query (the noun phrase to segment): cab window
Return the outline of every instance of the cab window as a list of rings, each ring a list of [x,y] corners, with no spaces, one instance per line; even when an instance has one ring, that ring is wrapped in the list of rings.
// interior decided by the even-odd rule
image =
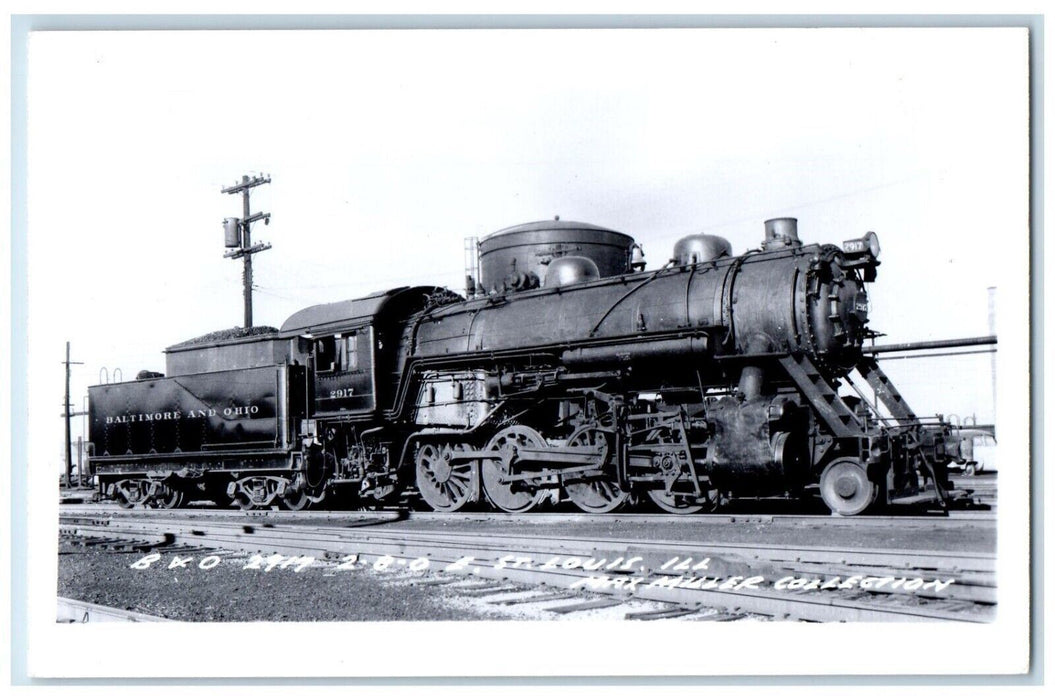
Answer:
[[[317,339],[315,345],[316,371],[321,372],[344,372],[353,371],[359,369],[358,344],[358,332],[354,331],[347,333]]]
[[[341,371],[352,371],[358,369],[358,354],[357,350],[358,344],[358,334],[354,331],[336,339],[338,348],[338,359],[337,364]]]
[[[315,344],[315,361],[316,371],[321,372],[332,372],[337,369],[336,360],[336,338],[333,337],[317,338]]]

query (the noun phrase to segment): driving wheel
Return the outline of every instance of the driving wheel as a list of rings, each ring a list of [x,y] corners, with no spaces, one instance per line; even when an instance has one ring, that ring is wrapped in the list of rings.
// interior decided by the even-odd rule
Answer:
[[[663,450],[655,452],[652,457],[653,467],[662,477],[663,481],[662,485],[647,491],[648,498],[661,509],[672,514],[692,514],[704,511],[714,512],[721,503],[721,493],[716,489],[704,489],[699,495],[675,490],[680,481],[684,488],[688,488],[689,482],[681,477],[689,476],[687,457],[684,453],[685,448],[679,438],[680,429],[674,429],[668,426],[662,426],[653,431],[646,443],[661,445],[665,446]]]
[[[452,455],[455,451],[472,449],[469,445],[431,444],[427,443],[419,446],[415,455],[416,481],[419,492],[427,504],[435,511],[448,512],[458,511],[474,500],[479,480],[479,475],[474,462],[452,463]]]
[[[609,458],[611,452],[608,434],[595,428],[581,428],[568,439],[568,447],[603,446],[603,456],[601,462],[605,473],[599,476],[581,477],[573,481],[565,481],[563,485],[571,501],[584,512],[593,513],[608,513],[620,508],[628,501],[629,494],[620,487],[614,470],[614,466]]]
[[[485,495],[494,506],[506,512],[517,513],[529,511],[541,502],[547,493],[531,484],[531,480],[503,481],[510,473],[511,463],[515,459],[518,448],[532,448],[545,446],[545,441],[539,433],[530,427],[522,425],[514,425],[499,431],[489,442],[485,449],[496,453],[495,458],[482,460],[481,471],[481,481]]]

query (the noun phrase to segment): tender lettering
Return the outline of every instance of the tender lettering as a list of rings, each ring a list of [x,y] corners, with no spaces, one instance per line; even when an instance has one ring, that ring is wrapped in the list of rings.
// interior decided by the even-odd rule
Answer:
[[[180,420],[185,418],[194,419],[217,417],[221,415],[227,418],[240,418],[256,416],[261,410],[260,405],[249,404],[238,406],[230,406],[220,410],[212,408],[181,410],[177,409],[147,413],[131,413],[119,415],[107,415],[103,419],[107,425]]]

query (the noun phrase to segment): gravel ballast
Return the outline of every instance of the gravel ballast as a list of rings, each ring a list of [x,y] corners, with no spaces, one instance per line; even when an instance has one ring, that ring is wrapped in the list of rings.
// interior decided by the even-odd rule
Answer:
[[[516,619],[514,612],[497,607],[454,605],[448,601],[458,596],[444,586],[419,585],[436,577],[428,573],[412,573],[404,569],[379,572],[361,563],[351,570],[339,570],[340,562],[315,562],[297,571],[293,565],[267,571],[267,560],[251,560],[249,555],[228,553],[164,554],[147,568],[133,568],[147,553],[122,553],[61,538],[59,546],[59,571],[57,596],[184,621],[368,621],[391,620],[491,620]],[[176,558],[187,563],[170,568]],[[257,563],[261,568],[246,568]]]

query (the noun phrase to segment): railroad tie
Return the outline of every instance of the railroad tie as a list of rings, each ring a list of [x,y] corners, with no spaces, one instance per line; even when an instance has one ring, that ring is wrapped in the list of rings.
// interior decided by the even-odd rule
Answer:
[[[574,594],[566,592],[555,592],[530,597],[493,601],[490,604],[499,605],[517,605],[560,600],[568,600],[576,598]]]
[[[574,612],[612,607],[622,605],[625,601],[616,599],[607,598],[601,599],[589,600],[563,606],[545,609],[549,612],[561,614],[568,614]]]
[[[88,546],[105,546],[124,541],[119,538],[93,537],[83,537],[81,544]]]
[[[111,547],[115,552],[126,552],[145,551],[156,547],[161,541],[131,540],[120,544],[116,544]]]
[[[526,590],[522,587],[511,585],[494,585],[489,587],[474,588],[458,592],[462,595],[478,597],[502,593],[510,593]]]
[[[626,613],[625,618],[627,620],[646,621],[679,617],[695,613],[699,611],[699,607],[692,607],[674,606],[662,610]]]
[[[411,581],[410,586],[420,586],[424,587],[433,586],[444,586],[464,580],[465,579],[446,578],[448,579],[432,579],[417,581]]]
[[[502,585],[492,581],[476,581],[460,586],[452,586],[451,589],[460,592],[475,592],[493,589],[497,586]],[[447,583],[460,583],[461,581],[456,580]]]
[[[446,585],[457,582],[463,579],[450,577],[448,578],[438,578],[426,580],[413,581],[411,585],[415,586],[428,587]]]

